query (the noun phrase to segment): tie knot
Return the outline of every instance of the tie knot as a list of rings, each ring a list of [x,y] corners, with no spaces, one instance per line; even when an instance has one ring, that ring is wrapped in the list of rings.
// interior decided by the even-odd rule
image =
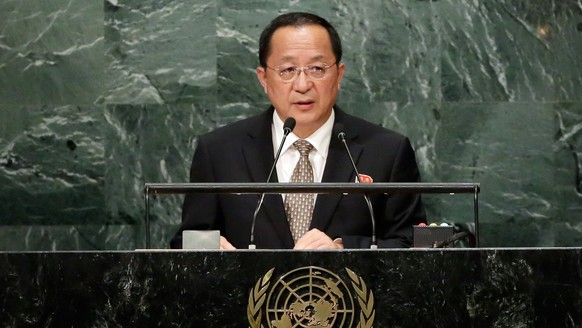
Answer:
[[[307,141],[303,139],[296,140],[293,144],[298,151],[300,152],[301,156],[308,156],[310,151],[313,149],[313,145],[312,145]]]

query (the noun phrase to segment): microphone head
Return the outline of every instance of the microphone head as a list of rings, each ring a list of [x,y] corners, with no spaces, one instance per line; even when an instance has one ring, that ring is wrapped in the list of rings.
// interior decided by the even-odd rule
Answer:
[[[284,132],[286,135],[293,131],[294,128],[296,124],[296,120],[292,117],[288,117],[284,122],[283,128]]]
[[[344,127],[343,123],[339,122],[336,122],[333,127],[333,134],[337,136],[340,140],[344,140],[346,135],[344,131]]]

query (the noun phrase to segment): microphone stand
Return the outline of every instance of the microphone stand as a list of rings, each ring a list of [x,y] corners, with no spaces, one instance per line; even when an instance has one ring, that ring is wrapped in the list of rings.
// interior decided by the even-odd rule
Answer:
[[[372,230],[372,238],[371,242],[370,249],[378,249],[376,234],[375,217],[373,209],[371,202],[367,193],[364,193],[363,195],[369,210],[371,218]],[[338,137],[342,142],[348,155],[351,163],[356,174],[357,179],[359,183],[363,183],[361,179],[358,171],[346,141],[346,134],[342,131],[338,132]]]
[[[275,159],[270,171],[267,179],[267,183],[269,183],[271,179],[272,175],[274,171],[287,137],[292,131],[294,129],[296,122],[294,118],[290,117],[285,120],[283,128],[284,134],[275,157]],[[248,249],[256,249],[256,245],[254,243],[254,233],[256,222],[256,220],[265,196],[265,193],[261,193],[261,196],[258,202],[255,210],[253,216],[250,235],[250,240]]]

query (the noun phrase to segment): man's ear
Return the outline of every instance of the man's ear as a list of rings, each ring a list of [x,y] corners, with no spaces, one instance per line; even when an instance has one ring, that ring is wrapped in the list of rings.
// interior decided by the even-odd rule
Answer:
[[[260,66],[256,68],[256,71],[257,77],[260,83],[263,87],[265,93],[268,94],[267,87],[266,69]]]
[[[340,87],[341,86],[341,82],[343,79],[344,74],[345,70],[345,65],[344,63],[340,63],[338,66],[338,81],[337,79],[338,87],[338,91]]]

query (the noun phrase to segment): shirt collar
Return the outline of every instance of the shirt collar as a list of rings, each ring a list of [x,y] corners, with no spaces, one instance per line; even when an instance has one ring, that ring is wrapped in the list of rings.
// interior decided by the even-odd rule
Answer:
[[[311,143],[314,147],[313,153],[317,154],[325,159],[327,157],[333,126],[335,119],[335,112],[333,107],[330,116],[326,122],[322,126],[309,136],[304,139]],[[283,122],[274,110],[273,115],[273,129],[275,140],[274,146],[276,151],[283,138]],[[286,152],[292,145],[296,141],[301,138],[297,137],[292,131],[288,136],[282,149],[282,153]]]

